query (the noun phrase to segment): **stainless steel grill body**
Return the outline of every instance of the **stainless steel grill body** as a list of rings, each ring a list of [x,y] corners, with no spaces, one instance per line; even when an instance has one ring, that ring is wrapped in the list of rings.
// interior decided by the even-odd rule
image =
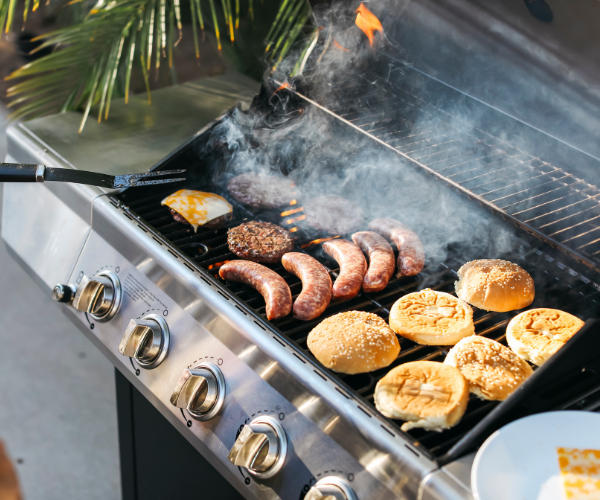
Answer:
[[[209,282],[128,214],[116,206],[101,189],[75,185],[13,185],[4,188],[2,236],[10,251],[48,293],[56,282],[76,283],[80,275],[108,269],[118,274],[123,285],[123,301],[120,311],[111,322],[98,323],[67,306],[61,306],[73,321],[114,364],[209,461],[247,498],[299,498],[304,488],[325,475],[337,475],[349,481],[359,498],[416,498],[421,480],[438,468],[434,462],[419,452],[407,441],[372,417],[331,379],[311,366],[296,350],[286,345],[256,322],[220,289]],[[266,413],[277,416],[289,437],[292,452],[281,472],[271,480],[260,482],[230,464],[226,457],[240,426],[253,416]],[[196,364],[201,360],[216,361],[224,374],[227,386],[227,397],[220,416],[208,422],[195,421],[171,405],[169,399],[183,370]],[[140,318],[149,312],[164,315],[171,332],[171,347],[166,360],[155,370],[141,370],[128,359],[118,354],[119,342],[131,318]],[[32,130],[21,124],[9,130],[9,160],[42,162],[48,165],[69,168],[62,155]],[[465,498],[462,486],[447,476],[455,491],[448,490],[449,498]],[[25,206],[17,202],[24,199],[33,201]],[[232,94],[230,100],[240,100],[240,94]]]
[[[165,207],[160,207],[161,191],[119,196],[91,187],[54,185],[13,185],[5,187],[2,235],[10,250],[49,292],[55,283],[77,283],[81,276],[108,270],[117,273],[123,285],[123,304],[112,321],[102,324],[64,305],[65,313],[161,412],[246,498],[302,498],[308,487],[326,474],[346,478],[360,499],[469,499],[471,454],[440,467],[437,461],[496,405],[473,401],[463,423],[454,430],[439,434],[417,431],[405,434],[375,411],[371,401],[375,382],[382,374],[339,378],[320,367],[306,351],[306,336],[313,325],[285,319],[270,323],[261,317],[264,307],[261,297],[242,287],[225,286],[214,278],[219,263],[230,258],[223,230],[194,234],[172,220]],[[550,193],[568,187],[563,171],[500,145],[474,141],[447,128],[447,135],[423,132],[423,137],[415,138],[415,131],[394,137],[394,149],[432,169],[455,168],[454,173],[468,176],[459,182],[475,181],[465,166],[471,156],[502,162],[524,182],[549,174]],[[261,482],[230,463],[226,458],[241,426],[257,415],[277,417],[288,435],[291,453],[280,474]],[[594,273],[588,260],[566,245],[563,249],[585,265],[574,268],[547,252],[533,248],[526,254],[529,266],[539,271],[539,281],[561,277],[545,305],[566,307],[595,318],[600,298],[599,286],[587,276]],[[202,423],[168,403],[183,370],[194,367],[203,360],[219,365],[227,383],[227,396],[220,416]],[[168,321],[172,343],[166,360],[154,370],[144,370],[118,353],[120,339],[131,319],[140,319],[150,313],[161,315]],[[21,125],[10,130],[10,160],[68,167],[68,162],[48,146],[36,131]],[[356,308],[386,315],[396,298],[421,286],[415,278],[395,279],[384,292],[332,307],[327,314]],[[451,291],[459,261],[431,264],[426,278],[431,287]],[[480,312],[476,320],[478,333],[501,339],[508,316]],[[445,350],[404,342],[400,362],[416,359],[444,359]],[[359,124],[348,114],[344,118],[377,138],[378,118]],[[581,405],[579,396],[564,407],[596,408],[597,397]],[[234,215],[239,219],[256,216],[238,206]],[[45,242],[53,258],[50,264],[46,253],[39,254],[40,241]],[[518,216],[493,197],[494,208]],[[19,199],[41,200],[22,209]],[[28,220],[38,220],[30,232],[22,230]],[[528,202],[531,197],[526,193],[514,203]],[[48,225],[45,215],[50,209],[55,216]],[[438,154],[438,163],[422,158]],[[240,94],[232,93],[228,101],[240,99]],[[295,294],[299,283],[290,281]],[[480,184],[461,186],[472,190]]]

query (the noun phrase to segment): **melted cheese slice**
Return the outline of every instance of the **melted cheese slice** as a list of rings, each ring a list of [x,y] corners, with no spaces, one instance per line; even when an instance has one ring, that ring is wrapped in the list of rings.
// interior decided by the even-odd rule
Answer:
[[[188,222],[194,227],[194,231],[197,231],[198,226],[202,225],[216,218],[229,213],[233,210],[232,206],[222,197],[212,193],[190,190],[179,190],[163,200],[160,204],[165,205],[179,213]]]
[[[564,498],[568,500],[600,500],[600,450],[566,448],[558,447],[557,451],[563,487]]]

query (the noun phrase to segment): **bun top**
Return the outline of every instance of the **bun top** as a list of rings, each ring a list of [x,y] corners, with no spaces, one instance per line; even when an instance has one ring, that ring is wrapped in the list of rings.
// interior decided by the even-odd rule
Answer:
[[[388,366],[395,360],[400,351],[400,345],[395,334],[383,319],[372,313],[357,311],[349,311],[332,316],[324,320],[311,331],[307,340],[308,347],[315,357],[326,367],[337,372],[349,374],[364,373]]]
[[[414,427],[421,427],[439,430],[450,427],[459,421],[466,409],[469,395],[468,383],[459,370],[454,367],[442,363],[429,361],[417,361],[405,363],[394,368],[378,382],[375,392],[375,404],[378,410],[386,417],[403,419],[409,421],[402,426],[402,430],[408,430]]]
[[[458,274],[459,279],[455,284],[455,289],[458,297],[476,307],[487,311],[504,312],[524,308],[532,303],[535,296],[534,283],[532,278],[524,269],[513,263],[504,260],[494,259],[486,259],[468,262],[459,269]]]
[[[449,352],[444,362],[446,364],[458,368],[469,383],[470,391],[482,399],[491,400],[504,400],[522,384],[533,372],[529,364],[508,348],[494,340],[484,337],[473,335],[458,342]]]

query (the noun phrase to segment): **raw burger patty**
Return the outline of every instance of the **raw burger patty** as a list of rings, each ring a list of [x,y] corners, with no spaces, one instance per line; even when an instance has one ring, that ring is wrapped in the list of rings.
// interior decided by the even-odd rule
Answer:
[[[315,198],[304,205],[304,212],[306,216],[306,223],[318,230],[323,231],[331,235],[346,234],[351,233],[361,228],[364,222],[364,214],[360,208],[348,200],[342,197],[334,195],[328,195]]]
[[[277,263],[285,253],[292,251],[294,246],[294,242],[289,232],[277,225],[265,222],[252,221],[228,230],[228,241],[229,249],[240,258],[263,263]]]
[[[294,195],[290,194],[296,189],[291,186],[291,182],[279,177],[263,174],[247,173],[231,178],[228,183],[228,189],[231,194],[237,201],[256,208],[274,208],[286,205],[293,199]]]

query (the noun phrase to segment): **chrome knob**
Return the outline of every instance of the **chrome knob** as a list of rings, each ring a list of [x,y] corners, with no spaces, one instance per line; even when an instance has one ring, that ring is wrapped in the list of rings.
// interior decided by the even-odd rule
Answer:
[[[121,302],[121,288],[120,281],[116,274],[110,271],[104,271],[93,277],[84,276],[81,281],[74,296],[72,304],[75,309],[86,312],[98,322],[105,322],[111,319],[118,312]]]
[[[129,324],[122,338],[118,349],[120,354],[135,359],[140,366],[147,369],[151,369],[157,367],[165,358],[169,349],[170,339],[170,334],[167,322],[161,317],[154,314],[150,314],[139,320],[132,319]]]
[[[201,421],[205,421],[214,417],[219,411],[223,404],[225,396],[225,382],[224,377],[220,369],[215,365],[211,363],[203,363],[191,369],[186,369],[181,376],[175,389],[170,399],[171,404],[177,408],[186,409],[193,418]]]
[[[266,416],[256,418],[242,428],[228,456],[229,461],[234,465],[244,467],[252,474],[261,478],[269,478],[275,475],[282,467],[285,461],[287,452],[287,439],[284,429],[276,419]]]
[[[353,490],[344,479],[334,476],[327,476],[318,481],[308,492],[305,497],[305,500],[358,500]]]

